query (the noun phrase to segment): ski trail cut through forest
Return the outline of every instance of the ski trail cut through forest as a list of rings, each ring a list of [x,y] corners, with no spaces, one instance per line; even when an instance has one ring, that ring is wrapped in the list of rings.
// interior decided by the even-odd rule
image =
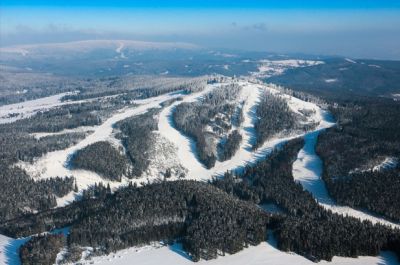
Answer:
[[[390,226],[393,228],[400,228],[400,224],[389,221],[383,218],[368,212],[359,210],[346,206],[339,206],[330,196],[322,178],[323,166],[322,161],[315,151],[317,141],[320,130],[308,134],[304,137],[305,141],[305,145],[299,152],[296,160],[293,164],[293,169],[292,174],[295,180],[302,184],[303,188],[308,191],[314,196],[318,203],[326,209],[338,214],[355,217],[361,220],[368,220],[375,224],[378,223]]]
[[[231,159],[222,162],[216,161],[214,168],[208,169],[197,159],[197,154],[194,140],[175,128],[173,120],[173,112],[176,106],[183,102],[193,102],[200,99],[202,95],[185,97],[182,101],[176,102],[162,111],[160,115],[158,127],[161,135],[176,145],[178,158],[183,166],[188,169],[187,179],[208,180],[215,176],[222,176],[226,171],[233,170],[238,171],[242,170],[245,166],[265,158],[266,155],[270,153],[273,148],[291,139],[304,135],[304,133],[297,134],[285,137],[275,137],[267,141],[259,148],[255,151],[251,148],[255,138],[254,124],[256,119],[256,109],[263,92],[269,92],[275,94],[280,94],[280,91],[268,86],[253,83],[245,81],[241,81],[237,83],[242,87],[241,98],[245,99],[245,103],[243,108],[244,120],[239,129],[243,138],[239,149]],[[310,109],[315,110],[314,121],[319,122],[318,129],[325,128],[332,124],[327,118],[326,112],[322,110],[313,103],[307,102],[284,94],[283,96],[293,110],[306,109]],[[203,92],[203,95],[216,87],[221,84],[213,85]]]
[[[96,142],[103,141],[112,141],[113,125],[117,122],[133,116],[142,114],[152,108],[159,108],[162,102],[181,96],[181,93],[175,93],[177,92],[141,100],[135,100],[133,104],[138,104],[137,106],[125,108],[116,113],[99,126],[93,126],[92,129],[94,132],[78,143],[68,148],[47,153],[32,164],[21,162],[18,165],[25,169],[32,178],[37,179],[43,179],[55,177],[74,176],[77,182],[79,190],[85,189],[92,184],[102,182],[113,187],[119,186],[126,183],[122,182],[108,181],[102,178],[97,174],[93,172],[85,170],[71,170],[67,165],[69,157],[79,150]]]

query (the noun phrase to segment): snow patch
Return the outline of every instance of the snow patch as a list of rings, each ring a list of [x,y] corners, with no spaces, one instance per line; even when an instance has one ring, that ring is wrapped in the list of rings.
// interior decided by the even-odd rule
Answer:
[[[265,78],[277,75],[281,75],[282,74],[288,69],[300,67],[306,67],[313,66],[321,64],[325,64],[324,63],[323,61],[303,60],[260,60],[259,62],[260,64],[258,68],[258,72],[255,72],[251,73],[253,76]]]
[[[327,83],[333,83],[338,81],[338,79],[337,78],[334,78],[330,79],[325,79],[324,81]]]
[[[381,163],[377,165],[372,168],[373,171],[380,171],[395,168],[398,164],[398,159],[394,157],[386,157]]]
[[[381,66],[373,64],[369,64],[368,66],[376,68],[381,68]]]
[[[355,64],[357,63],[357,62],[351,59],[347,58],[345,58],[345,61]]]
[[[0,106],[0,124],[13,122],[19,119],[30,117],[39,111],[47,110],[55,107],[79,102],[61,102],[61,98],[67,95],[76,94],[71,92],[65,92],[67,93],[62,93],[50,96],[28,101],[6,105]]]

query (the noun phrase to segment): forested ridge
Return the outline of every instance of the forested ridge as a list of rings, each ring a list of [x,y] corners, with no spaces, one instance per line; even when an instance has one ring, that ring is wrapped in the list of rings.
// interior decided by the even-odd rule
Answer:
[[[387,158],[400,158],[400,104],[394,101],[382,99],[378,100],[365,99],[356,101],[340,102],[330,109],[338,121],[338,126],[330,129],[320,135],[318,141],[317,152],[323,161],[324,167],[323,178],[330,194],[338,203],[355,207],[365,208],[394,220],[400,221],[400,165],[378,169],[374,168]]]
[[[305,142],[299,138],[281,144],[263,159],[237,172],[229,172],[206,183],[186,180],[166,181],[171,175],[171,169],[167,169],[164,180],[159,179],[145,183],[140,187],[130,184],[112,192],[110,186],[99,182],[83,191],[80,200],[60,208],[54,208],[57,204],[56,198],[65,196],[73,190],[76,184],[73,177],[63,176],[44,180],[32,178],[20,167],[51,151],[67,148],[85,137],[86,133],[68,133],[37,138],[32,135],[38,132],[57,132],[82,126],[99,124],[114,111],[138,99],[170,92],[188,93],[203,89],[206,82],[213,83],[212,79],[200,79],[190,88],[184,83],[154,90],[145,87],[133,90],[83,91],[72,99],[92,99],[97,96],[114,95],[106,100],[59,107],[10,124],[0,124],[0,193],[0,234],[15,237],[34,235],[18,250],[23,264],[53,264],[58,253],[63,250],[64,261],[78,262],[84,247],[93,247],[93,255],[102,255],[133,246],[146,245],[156,240],[168,244],[178,241],[193,260],[213,259],[226,253],[233,254],[250,245],[256,245],[267,239],[267,229],[273,232],[280,250],[295,252],[313,261],[330,260],[335,256],[356,257],[360,255],[377,255],[384,250],[394,251],[400,261],[400,230],[332,213],[320,206],[309,192],[292,178],[292,165]],[[332,103],[329,110],[337,120],[337,126],[320,133],[316,150],[324,165],[323,178],[330,194],[338,203],[368,210],[400,222],[400,165],[378,166],[389,157],[400,162],[400,103],[385,99],[359,98]],[[240,125],[243,119],[243,102],[239,102],[240,87],[234,84],[213,90],[197,102],[178,104],[172,114],[174,125],[195,141],[199,158],[209,169],[218,161],[225,161],[234,156],[241,143]],[[77,151],[70,159],[70,167],[94,171],[107,180],[121,181],[122,176],[138,179],[148,168],[153,158],[155,137],[160,109],[156,108],[115,123],[113,135],[122,143],[119,147],[109,142],[97,142]],[[285,135],[295,130],[307,131],[317,124],[303,123],[314,112],[310,110],[299,110],[303,115],[292,112],[286,100],[277,95],[265,94],[256,109],[256,148],[275,135]],[[55,229],[71,227],[67,236],[45,233]],[[274,204],[283,211],[273,213],[262,209],[262,204]],[[121,80],[106,79],[113,88]],[[162,108],[173,103],[178,98],[163,103]],[[293,91],[292,95],[308,96]],[[309,101],[317,100],[310,96]]]
[[[92,171],[97,173],[106,179],[121,181],[122,176],[126,175],[128,168],[128,161],[124,154],[123,154],[109,143],[110,142],[105,141],[101,141],[90,145],[86,147],[75,152],[69,160],[70,166],[75,169],[83,169]]]
[[[294,113],[290,108],[286,100],[279,95],[275,95],[268,92],[264,92],[259,103],[258,104],[256,110],[256,121],[254,125],[256,136],[256,140],[253,147],[255,149],[261,146],[267,140],[277,135],[282,135],[280,136],[288,135],[294,131],[299,130],[305,131],[310,130],[315,127],[315,124],[301,124],[300,121],[304,121],[304,117]],[[304,113],[306,116],[310,113]]]
[[[168,181],[149,185],[139,188],[131,186],[119,190],[112,194],[106,189],[101,188],[102,193],[98,193],[96,198],[91,197],[62,208],[54,209],[2,223],[0,227],[0,232],[12,236],[20,236],[38,233],[59,227],[72,226],[67,240],[69,245],[92,246],[100,253],[106,253],[131,246],[150,243],[152,241],[180,239],[185,250],[191,255],[193,260],[216,258],[218,253],[234,253],[241,250],[244,246],[257,244],[266,239],[266,230],[269,219],[269,215],[254,204],[239,200],[217,189],[206,183],[191,181]]]
[[[74,178],[70,177],[61,177],[44,180],[39,180],[35,181],[22,170],[16,167],[11,167],[0,165],[0,186],[4,187],[0,193],[0,222],[14,218],[30,212],[46,210],[56,206],[56,196],[61,197],[66,195],[74,189]]]
[[[115,129],[121,131],[116,136],[122,143],[125,149],[126,155],[131,164],[131,166],[127,173],[127,178],[140,177],[142,174],[148,167],[150,163],[150,150],[153,148],[155,139],[154,131],[158,130],[158,115],[161,109],[151,109],[145,113],[123,120],[115,124]]]
[[[84,196],[82,201],[75,202],[68,206],[43,212],[4,222],[0,226],[0,232],[10,236],[22,236],[68,226],[72,226],[67,241],[68,246],[94,246],[98,255],[135,245],[145,244],[157,240],[169,241],[178,239],[194,260],[214,258],[225,253],[235,253],[248,244],[257,244],[266,239],[266,229],[273,229],[278,242],[278,249],[286,251],[293,251],[314,261],[323,259],[331,260],[334,255],[339,256],[355,257],[359,255],[378,255],[380,250],[392,250],[400,257],[400,231],[384,226],[332,213],[319,206],[310,193],[304,190],[300,184],[295,182],[292,176],[292,164],[305,142],[301,139],[295,139],[274,151],[264,160],[245,168],[244,172],[237,174],[227,172],[223,178],[215,179],[209,183],[190,181],[168,181],[146,185],[139,188],[131,185],[112,194],[108,187],[98,186],[98,191]],[[286,211],[282,213],[268,213],[261,209],[258,204],[273,202]]]
[[[19,254],[21,261],[21,265],[52,265],[55,263],[56,257],[63,247],[65,243],[65,238],[63,234],[57,234],[55,235],[49,234],[34,236],[27,242],[21,246],[19,250]]]
[[[191,78],[125,78],[111,77],[97,80],[90,79],[77,81],[78,86],[73,89],[72,82],[67,91],[78,89],[81,93],[77,94],[88,101],[82,102],[68,102],[64,105],[46,110],[42,110],[31,116],[10,123],[0,124],[0,187],[0,205],[0,221],[14,218],[26,213],[48,209],[56,206],[56,197],[62,197],[72,191],[75,184],[74,179],[68,176],[62,176],[49,180],[34,180],[20,166],[19,162],[25,162],[32,163],[37,159],[49,152],[65,149],[77,143],[87,136],[89,132],[74,132],[62,133],[66,129],[74,130],[82,126],[95,126],[100,124],[116,111],[126,106],[134,107],[133,100],[175,91],[191,92],[203,89],[209,80],[210,82],[215,79],[209,77]],[[132,163],[126,162],[126,171],[123,165],[127,159],[108,147],[104,144],[96,144],[78,152],[81,157],[79,166],[102,174],[109,178],[119,180],[123,174],[132,177],[139,176],[147,167],[149,159],[146,151],[151,148],[151,144],[143,145],[145,138],[150,144],[152,138],[148,139],[143,134],[149,131],[140,131],[144,126],[136,126],[144,121],[140,117],[130,126],[137,127],[136,134],[132,133],[126,135],[120,134],[126,149],[129,153]],[[50,133],[47,137],[36,137],[35,133]],[[128,93],[133,81],[135,85],[136,92]],[[65,97],[64,100],[79,99],[71,95]],[[32,91],[29,90],[25,96],[29,98]],[[108,155],[109,150],[113,154],[112,159]],[[119,84],[123,85],[118,88]]]
[[[190,103],[180,103],[173,111],[173,120],[176,127],[187,135],[193,138],[196,144],[196,150],[200,161],[208,168],[212,168],[218,159],[218,139],[232,129],[232,124],[236,124],[240,123],[242,116],[241,109],[237,110],[237,102],[232,102],[237,99],[241,89],[239,85],[235,84],[231,84],[215,89],[207,94],[198,102]],[[236,152],[238,146],[241,140],[241,136],[239,137],[238,132],[230,134],[228,145],[221,144],[220,147],[222,155],[221,160],[225,160]],[[235,111],[241,112],[235,117]]]
[[[355,257],[359,255],[378,255],[379,251],[388,249],[394,251],[400,259],[400,231],[380,225],[374,225],[366,220],[362,222],[356,218],[346,217],[332,213],[319,206],[310,193],[304,190],[300,184],[295,182],[292,175],[292,164],[295,160],[298,152],[303,147],[303,140],[299,139],[288,142],[281,151],[275,150],[266,160],[259,162],[254,166],[248,166],[243,173],[235,175],[228,172],[224,178],[214,180],[214,185],[239,198],[256,203],[274,203],[285,210],[283,214],[279,214],[274,222],[274,233],[278,242],[278,248],[285,251],[293,251],[314,261],[322,259],[331,260],[334,255],[341,256]]]
[[[85,137],[85,133],[70,133],[59,135],[46,136],[38,139],[23,132],[13,132],[6,129],[11,127],[9,124],[0,124],[0,185],[1,189],[0,196],[0,221],[11,219],[29,212],[44,210],[56,206],[56,196],[61,197],[72,191],[74,184],[74,178],[67,176],[60,176],[56,178],[45,180],[33,180],[25,171],[15,164],[20,161],[31,162],[35,159],[49,152],[66,148],[76,143]]]

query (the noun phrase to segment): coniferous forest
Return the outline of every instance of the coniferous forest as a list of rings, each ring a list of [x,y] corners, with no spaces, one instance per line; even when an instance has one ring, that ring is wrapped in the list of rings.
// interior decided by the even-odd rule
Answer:
[[[378,100],[363,100],[344,102],[330,109],[338,121],[338,126],[321,134],[318,140],[317,152],[323,161],[324,167],[323,178],[332,197],[336,199],[338,203],[355,207],[364,208],[400,222],[400,166],[399,162],[400,154],[400,106],[397,102],[382,99]],[[386,166],[382,163],[388,158],[393,159],[394,163]]]
[[[45,55],[44,49],[26,45],[27,54],[9,53],[1,47],[0,77],[0,257],[16,254],[23,265],[96,263],[95,256],[104,256],[131,247],[156,246],[182,247],[181,255],[195,262],[220,258],[260,244],[255,250],[273,246],[284,252],[295,253],[316,263],[322,260],[332,261],[334,257],[385,256],[387,250],[400,259],[400,229],[367,221],[375,218],[400,225],[400,95],[398,91],[400,64],[394,61],[380,61],[300,55],[285,59],[285,55],[233,51],[225,52],[188,48],[175,48],[176,43],[156,44],[149,50],[135,42],[89,41],[84,45],[95,44],[103,49],[67,49],[66,56]],[[347,207],[348,215],[334,213],[337,208],[324,207],[295,178],[307,171],[322,178],[333,204]],[[309,138],[303,138],[304,134],[315,130],[318,135],[315,151],[320,160],[307,150]],[[304,165],[300,170],[292,165],[296,160]],[[10,248],[21,243],[16,253],[11,253]],[[54,54],[65,45],[57,45]],[[285,89],[277,84],[292,86]]]
[[[170,241],[175,240],[182,242],[184,249],[191,255],[193,260],[216,258],[224,253],[235,253],[248,245],[255,245],[266,239],[268,229],[272,230],[278,242],[278,248],[285,251],[294,251],[314,261],[323,259],[331,260],[334,255],[352,257],[360,255],[377,255],[380,250],[392,250],[400,256],[400,231],[354,218],[341,216],[330,212],[319,206],[310,193],[304,191],[301,185],[295,182],[292,176],[292,164],[304,143],[303,139],[295,139],[276,150],[266,158],[253,166],[249,166],[240,174],[226,173],[224,177],[205,183],[190,181],[168,181],[146,185],[139,188],[132,184],[113,193],[108,188],[98,187],[99,191],[67,206],[3,222],[0,227],[0,232],[12,236],[21,236],[44,232],[57,228],[71,226],[66,245],[70,248],[78,246],[94,246],[98,254],[107,253],[131,246],[143,244],[158,240]],[[284,209],[283,213],[268,213],[257,205],[271,202]]]

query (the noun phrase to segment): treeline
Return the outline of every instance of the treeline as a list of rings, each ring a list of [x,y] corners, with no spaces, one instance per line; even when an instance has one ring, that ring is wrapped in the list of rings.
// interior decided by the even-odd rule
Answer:
[[[278,248],[284,251],[293,251],[314,261],[318,261],[322,259],[331,260],[333,256],[355,257],[359,255],[378,255],[381,250],[394,251],[400,258],[400,231],[354,218],[331,213],[320,206],[308,192],[304,190],[300,184],[295,182],[292,176],[292,164],[304,143],[300,138],[287,143],[280,150],[276,150],[266,159],[246,168],[242,173],[235,175],[229,172],[222,178],[213,180],[211,184],[191,181],[166,182],[150,184],[140,188],[130,185],[111,194],[108,187],[98,185],[95,191],[81,201],[73,203],[63,208],[54,209],[4,222],[0,226],[0,232],[10,236],[22,236],[68,226],[72,226],[68,240],[68,246],[94,246],[98,254],[104,254],[134,245],[145,244],[155,240],[171,241],[178,239],[194,260],[215,258],[226,253],[235,253],[247,245],[257,244],[265,240],[267,228],[273,230],[278,242]],[[272,202],[284,210],[283,213],[270,215],[255,204]]]
[[[37,132],[58,132],[67,129],[71,129],[82,126],[92,126],[101,124],[102,121],[100,116],[95,113],[101,110],[100,103],[95,104],[93,103],[82,103],[78,104],[68,105],[44,111],[41,111],[28,118],[18,120],[13,123],[5,125],[9,130],[22,131],[30,133]]]
[[[19,250],[19,254],[21,261],[21,265],[38,265],[36,264],[45,265],[51,265],[55,264],[56,259],[57,255],[63,247],[65,243],[65,238],[63,234],[47,234],[43,235],[34,236],[21,246]]]
[[[230,159],[236,152],[239,148],[242,141],[242,136],[239,132],[238,130],[234,130],[233,132],[228,135],[225,142],[220,142],[219,145],[220,153],[219,157],[221,161],[225,161]]]
[[[253,147],[255,149],[261,146],[264,142],[272,137],[277,134],[286,134],[296,129],[298,125],[296,116],[290,109],[285,99],[270,93],[265,93],[257,106],[256,111],[256,115],[257,119],[254,125],[255,130],[256,134],[256,140]]]
[[[196,150],[200,161],[208,168],[212,168],[215,164],[218,158],[217,147],[218,138],[231,130],[232,126],[232,121],[233,115],[237,107],[237,103],[232,103],[237,97],[241,89],[237,84],[231,84],[220,88],[216,88],[211,92],[205,95],[200,101],[193,103],[183,103],[178,105],[173,112],[173,118],[175,126],[189,136],[193,138],[196,144]],[[231,139],[236,141],[240,139],[236,137]],[[232,152],[233,150],[227,151]]]
[[[235,253],[241,250],[246,246],[258,244],[266,239],[266,229],[270,216],[254,204],[241,201],[206,183],[191,181],[165,182],[152,184],[139,188],[131,185],[121,189],[112,194],[106,193],[99,197],[85,199],[62,208],[58,208],[6,222],[0,225],[1,233],[14,236],[19,236],[42,232],[58,227],[72,226],[67,241],[68,246],[93,246],[99,255],[136,245],[147,244],[153,241],[165,240],[166,242],[178,239],[182,242],[184,248],[191,256],[193,260],[216,258],[218,254]]]
[[[400,104],[391,100],[379,99],[364,99],[366,100],[341,102],[330,109],[338,121],[338,126],[321,133],[318,140],[317,152],[323,161],[324,167],[323,178],[330,194],[338,203],[348,205],[352,207],[361,207],[395,220],[400,221],[400,196],[398,190],[400,190],[400,167],[374,171],[373,167],[388,157],[400,158]]]
[[[3,221],[12,219],[27,213],[49,209],[57,205],[56,196],[61,197],[66,195],[73,190],[74,180],[72,177],[56,178],[41,180],[34,180],[19,168],[0,165],[0,185],[1,189],[0,196],[0,222]]]
[[[153,148],[155,140],[155,136],[153,131],[158,130],[158,120],[156,117],[159,113],[160,109],[149,109],[146,113],[123,120],[115,124],[115,128],[121,132],[115,136],[121,140],[126,152],[126,154],[132,166],[127,172],[127,176],[130,178],[136,177],[140,177],[142,174],[148,167],[150,163],[150,150]]]
[[[61,197],[72,191],[74,182],[73,178],[66,177],[43,180],[34,180],[23,170],[14,164],[20,161],[32,162],[34,158],[38,158],[48,152],[66,148],[80,140],[84,137],[84,133],[74,133],[44,137],[37,139],[22,132],[7,132],[1,124],[0,127],[0,146],[0,221],[11,219],[26,213],[48,209],[56,206],[56,196]]]
[[[25,133],[16,132],[12,133],[3,131],[0,134],[0,143],[2,147],[0,150],[0,163],[5,166],[10,166],[18,161],[33,162],[34,159],[42,156],[46,153],[67,148],[77,143],[87,135],[81,132],[75,133],[69,133],[58,135],[53,135],[42,137],[38,139]],[[0,124],[0,130],[3,130],[2,126]]]
[[[99,83],[99,86],[83,86],[79,88],[80,93],[71,95],[67,95],[62,98],[63,101],[72,100],[72,101],[96,98],[99,97],[114,96],[119,95],[115,98],[127,99],[132,100],[141,99],[158,96],[164,94],[181,90],[189,93],[203,90],[209,81],[210,82],[222,77],[212,76],[206,76],[193,78],[171,77],[149,76],[140,76],[136,75],[134,76],[116,76],[90,80],[94,84]]]
[[[75,169],[83,169],[95,172],[104,178],[112,180],[121,181],[122,176],[127,174],[128,165],[128,161],[124,154],[121,154],[121,152],[115,148],[108,142],[104,141],[102,141],[86,146],[86,147],[75,152],[69,160],[70,166]]]
[[[246,167],[243,173],[236,175],[228,173],[221,179],[214,180],[214,185],[230,194],[234,195],[241,199],[257,203],[273,203],[285,210],[283,214],[276,216],[274,230],[278,243],[278,248],[284,251],[293,251],[314,261],[318,261],[322,259],[331,260],[334,255],[341,256],[355,257],[359,255],[378,255],[380,250],[390,250],[395,252],[400,259],[400,231],[380,225],[373,225],[369,222],[350,217],[346,217],[332,213],[319,206],[311,194],[304,190],[300,184],[295,182],[292,175],[292,164],[295,160],[298,152],[303,147],[303,141],[298,139],[289,142],[279,151],[275,150],[266,160],[259,162],[255,165]]]

